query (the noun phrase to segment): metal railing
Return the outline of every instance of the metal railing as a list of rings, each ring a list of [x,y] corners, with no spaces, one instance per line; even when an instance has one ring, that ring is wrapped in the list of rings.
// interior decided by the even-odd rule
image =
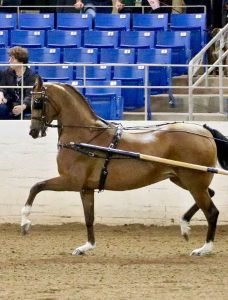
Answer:
[[[214,38],[212,38],[206,46],[190,61],[188,69],[189,69],[188,74],[189,76],[188,81],[189,91],[188,95],[189,115],[189,120],[192,120],[193,116],[193,105],[194,91],[197,87],[199,88],[201,83],[204,81],[204,87],[207,88],[208,86],[208,77],[211,72],[217,68],[218,68],[219,72],[218,79],[219,77],[219,87],[218,85],[219,93],[219,112],[223,114],[224,113],[223,89],[224,89],[223,82],[224,68],[228,66],[222,62],[228,59],[228,23],[225,27],[220,30]],[[211,65],[206,65],[205,60],[207,56],[209,48],[216,44],[214,43],[219,43],[219,49],[217,54],[218,56],[217,60]],[[199,71],[205,70],[203,74],[199,75]]]
[[[208,89],[208,76],[215,68],[219,68],[219,73],[218,77],[219,81],[219,85],[213,88],[218,88],[219,92],[219,112],[225,115],[223,93],[225,87],[223,85],[223,68],[228,66],[221,64],[225,58],[228,58],[228,49],[223,53],[224,44],[228,41],[225,40],[225,35],[228,35],[228,23],[190,62],[188,66],[184,65],[184,67],[188,67],[188,86],[182,86],[183,85],[175,86],[150,86],[148,82],[148,77],[149,67],[157,65],[148,64],[144,65],[142,64],[145,68],[145,79],[144,86],[140,86],[136,87],[132,86],[119,86],[119,88],[144,88],[145,102],[145,106],[143,112],[134,112],[137,114],[144,115],[144,119],[147,120],[149,108],[148,105],[150,101],[149,100],[148,90],[151,88],[157,88],[164,89],[162,88],[173,89],[182,89],[185,87],[188,89],[188,119],[192,120],[194,115],[193,106],[193,100],[195,96],[194,92],[196,88],[203,89]],[[205,58],[207,55],[208,50],[215,42],[219,42],[219,55],[217,60],[211,65],[205,65]],[[34,6],[4,6],[4,8],[17,8],[19,13],[20,10],[31,8],[34,10]],[[36,9],[45,8],[58,8],[62,7],[67,8],[67,7],[72,8],[72,6],[37,6]],[[50,66],[50,64],[28,64],[30,66],[46,66],[44,65]],[[85,68],[88,66],[96,66],[96,64],[81,64]],[[183,67],[183,65],[168,65],[172,68],[174,66]],[[102,65],[113,66],[116,64],[103,64]],[[204,72],[201,76],[199,73],[203,68]],[[67,65],[65,64],[51,64],[52,66],[59,65]],[[186,6],[177,6],[177,8],[186,8]],[[203,81],[205,82],[204,86],[199,86]],[[20,88],[24,89],[23,82]],[[80,87],[85,88],[85,85],[81,86],[77,86]],[[78,66],[79,64],[75,64],[73,65]],[[121,66],[121,63],[116,65]],[[13,86],[13,88],[18,88],[18,86],[16,87]],[[207,7],[201,6],[205,9]],[[5,63],[4,66],[8,66]],[[129,63],[127,66],[131,66]]]
[[[193,99],[195,95],[193,93],[194,89],[206,78],[205,82],[206,82],[205,86],[198,87],[199,89],[204,90],[208,88],[208,70],[212,70],[217,67],[220,69],[219,80],[219,87],[212,87],[215,89],[219,89],[220,93],[219,95],[220,99],[220,113],[225,113],[223,105],[223,91],[225,87],[223,84],[222,79],[223,79],[221,70],[224,65],[217,65],[216,63],[212,65],[204,65],[202,64],[198,65],[195,60],[198,56],[196,58],[192,60],[189,66],[189,82],[188,86],[179,85],[151,86],[148,80],[149,68],[158,66],[160,67],[164,66],[172,68],[173,67],[182,67],[187,65],[177,65],[169,64],[171,65],[144,64],[114,64],[110,63],[106,64],[77,64],[79,63],[71,64],[61,63],[55,64],[45,63],[41,64],[41,63],[22,65],[30,67],[47,66],[64,66],[83,67],[83,84],[75,86],[78,88],[86,88],[91,87],[95,88],[100,86],[98,81],[97,85],[89,85],[85,82],[89,79],[86,76],[86,68],[88,67],[105,66],[110,67],[119,66],[139,67],[144,70],[144,76],[143,85],[138,86],[124,85],[115,85],[116,88],[125,89],[144,89],[144,94],[145,104],[142,110],[137,110],[129,112],[125,111],[125,115],[141,115],[145,121],[151,118],[149,117],[150,111],[150,100],[155,97],[159,97],[159,95],[164,95],[167,99],[167,104],[169,100],[168,92],[155,95],[153,95],[151,99],[150,92],[149,94],[150,89],[164,89],[171,90],[175,89],[177,91],[183,89],[183,88],[188,89],[188,119],[191,120],[193,119]],[[21,86],[0,86],[0,88],[21,88],[21,105],[23,102],[23,88],[33,88],[30,86],[24,86],[23,79],[22,79]],[[205,67],[207,71],[193,82],[196,74],[201,67]],[[10,66],[9,64],[0,64],[0,67],[5,67]],[[74,82],[80,79],[78,79],[68,80]],[[178,91],[177,93],[174,97],[178,96]],[[222,54],[221,58],[225,57]],[[193,60],[195,62],[193,65]],[[110,86],[105,86],[108,88]]]

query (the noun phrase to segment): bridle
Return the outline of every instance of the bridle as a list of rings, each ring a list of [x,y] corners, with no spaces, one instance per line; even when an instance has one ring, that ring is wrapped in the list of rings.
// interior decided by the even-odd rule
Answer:
[[[41,91],[32,91],[31,94],[33,98],[32,108],[35,110],[37,110],[41,111],[41,115],[38,117],[36,117],[32,116],[31,119],[34,120],[40,121],[41,129],[41,135],[42,137],[46,136],[46,131],[48,127],[58,128],[62,128],[61,127],[60,125],[54,125],[48,122],[47,119],[46,111],[47,107],[47,103],[51,104],[51,103],[48,99],[48,98],[45,87],[42,87]]]
[[[54,104],[50,101],[49,101],[47,93],[47,88],[43,86],[42,85],[41,91],[32,91],[31,94],[33,98],[32,108],[35,110],[39,110],[42,112],[41,113],[40,117],[36,117],[32,116],[31,119],[40,121],[41,125],[41,130],[46,131],[47,127],[62,129],[65,127],[84,128],[100,130],[111,129],[115,128],[115,125],[114,127],[109,125],[109,123],[105,120],[101,118],[99,119],[102,120],[107,126],[108,127],[103,127],[80,125],[72,125],[64,124],[66,125],[55,124],[51,124],[51,123],[47,121],[47,114],[46,116],[47,108],[47,103],[51,106],[53,107],[57,114],[57,109]]]

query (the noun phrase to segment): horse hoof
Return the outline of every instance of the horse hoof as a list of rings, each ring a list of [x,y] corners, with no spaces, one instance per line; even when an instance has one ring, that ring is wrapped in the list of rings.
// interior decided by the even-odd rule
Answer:
[[[83,255],[86,253],[78,249],[76,249],[72,252],[72,256],[78,256]]]
[[[183,234],[184,239],[187,241],[189,241],[189,235],[187,234]]]
[[[203,247],[196,249],[191,252],[190,256],[200,256],[207,255],[211,254],[213,247],[213,243],[212,241],[210,242],[205,243]]]
[[[22,235],[24,235],[28,234],[31,227],[31,221],[29,221],[29,222],[21,226],[21,231]]]
[[[193,250],[190,255],[191,256],[201,256],[202,254],[196,250]]]
[[[85,244],[75,249],[72,253],[73,256],[77,256],[82,255],[87,251],[95,248],[96,246],[96,244],[91,244],[90,242],[86,242]]]

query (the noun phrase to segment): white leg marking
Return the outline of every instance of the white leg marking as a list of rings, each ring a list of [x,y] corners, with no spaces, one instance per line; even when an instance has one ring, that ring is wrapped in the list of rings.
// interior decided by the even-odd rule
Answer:
[[[199,256],[206,255],[211,253],[213,249],[213,243],[212,241],[208,243],[205,243],[203,246],[203,247],[193,250],[191,254],[189,255],[194,256]]]
[[[95,248],[96,246],[96,244],[92,245],[90,242],[86,242],[85,244],[75,249],[72,253],[72,255],[81,255],[85,253],[87,251]]]
[[[187,220],[181,219],[180,222],[181,235],[187,240],[188,240],[189,234],[191,229],[189,225],[189,222],[185,221]]]
[[[21,223],[22,231],[25,235],[29,230],[31,225],[31,221],[28,218],[29,215],[31,211],[31,206],[27,205],[23,207],[21,211]]]

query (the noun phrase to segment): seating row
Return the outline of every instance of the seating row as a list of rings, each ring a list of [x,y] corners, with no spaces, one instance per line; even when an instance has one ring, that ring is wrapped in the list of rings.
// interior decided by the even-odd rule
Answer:
[[[138,49],[136,65],[132,64],[128,66],[127,64],[130,63],[135,51],[134,49],[101,49],[101,65],[92,66],[97,63],[97,49],[77,48],[72,49],[68,48],[64,49],[65,57],[65,64],[57,66],[50,65],[51,61],[57,63],[52,56],[56,54],[58,49],[54,49],[44,48],[50,51],[46,57],[46,62],[50,64],[45,66],[38,65],[33,67],[42,77],[44,81],[73,82],[81,80],[86,84],[88,80],[120,80],[125,87],[121,91],[124,101],[124,110],[130,110],[144,106],[144,98],[145,92],[144,87],[151,86],[148,92],[153,95],[169,92],[171,99],[172,97],[170,88],[171,84],[171,49]],[[30,48],[30,63],[40,63],[39,49],[34,49]],[[118,66],[117,63],[126,64],[123,66]],[[39,54],[36,57],[31,53]],[[0,63],[1,61],[1,48],[0,50]],[[82,66],[83,63],[90,66]],[[147,69],[147,64],[155,64],[148,66]],[[111,64],[117,64],[114,66]]]
[[[198,27],[206,31],[206,14],[136,14],[109,14],[97,13],[93,21],[91,14],[65,13],[56,13],[56,21],[54,13],[47,14],[45,13],[19,13],[18,16],[15,12],[11,14],[7,13],[0,13],[0,29],[20,29],[41,30],[43,29],[48,30],[52,29],[77,30],[89,30],[93,29],[104,30],[128,30],[132,29],[137,30],[167,30],[170,22],[170,27],[181,27],[185,26],[197,28]]]
[[[146,15],[138,14],[97,14],[93,22],[91,15],[72,13],[58,13],[55,20],[55,14],[47,14],[21,13],[17,16],[16,14],[0,14],[0,30],[13,30],[18,29],[25,30],[33,30],[37,31],[42,30],[51,30],[55,29],[73,31],[82,30],[80,31],[88,30],[117,31],[130,30],[145,31],[176,30],[191,31],[191,45],[194,49],[193,54],[195,55],[206,41],[206,14],[144,14]]]
[[[60,48],[29,48],[29,63],[34,64],[57,64],[61,63],[73,65],[76,75],[75,79],[79,79],[83,70],[83,67],[78,65],[85,64],[102,64],[95,67],[91,66],[86,66],[86,72],[98,72],[103,72],[103,77],[110,79],[111,73],[111,65],[120,64],[147,64],[172,65],[172,55],[173,57],[172,49],[168,49],[164,48],[160,49],[156,48],[146,49],[127,49],[116,48],[110,49],[107,48],[101,49],[99,61],[98,58],[98,49],[88,48],[64,48],[62,61],[60,61]],[[8,48],[0,48],[0,64],[8,64]],[[185,68],[176,66],[172,67],[173,73],[180,73],[184,71],[178,70]],[[98,76],[97,73],[93,76]]]
[[[43,30],[24,30],[16,29],[9,32],[6,30],[2,30],[0,33],[0,45],[3,47],[20,45],[26,47],[45,47],[43,46],[52,47],[95,47],[99,48],[110,47],[108,48],[117,47],[127,47],[146,48],[153,47],[155,43],[155,32],[133,31],[125,31],[121,32],[117,31],[107,31],[87,30],[83,32],[80,30],[75,31],[53,30],[49,30],[46,32]]]
[[[70,63],[62,65],[32,66],[37,73],[42,77],[44,81],[72,82],[76,82],[80,80],[84,84],[88,85],[88,80],[120,80],[122,85],[126,87],[121,90],[124,101],[124,106],[125,110],[130,110],[144,106],[144,93],[145,95],[144,87],[151,86],[149,90],[150,94],[160,94],[169,91],[171,84],[171,69],[169,65],[171,62],[171,49],[138,49],[138,65],[112,66],[100,64],[101,65],[80,66],[81,62],[74,65]],[[151,65],[147,67],[148,63],[157,65]],[[127,49],[127,53],[130,53],[130,49]],[[90,63],[93,63],[92,58]],[[123,54],[125,52],[120,50]]]
[[[82,67],[76,64],[75,68],[72,64],[58,67],[59,66],[38,66],[37,71],[45,81],[65,81],[65,82],[77,80],[82,80],[83,83],[87,85],[89,80],[94,80],[98,81],[107,80],[120,80],[123,87],[121,90],[121,94],[124,100],[124,110],[130,110],[144,106],[144,102],[145,90],[150,95],[160,94],[165,92],[169,93],[171,82],[171,69],[168,64],[171,62],[171,49],[139,49],[138,64],[136,65],[130,65],[120,66],[116,65],[112,67],[108,65],[102,65]],[[156,66],[146,66],[147,63],[156,64]],[[151,86],[153,88],[147,89],[143,87]]]
[[[120,43],[118,43],[118,32],[98,31],[85,31],[84,36],[84,48],[71,48],[73,47],[81,47],[79,40],[80,38],[77,30],[73,36],[72,32],[53,30],[47,32],[48,38],[48,48],[44,48],[44,35],[42,35],[43,31],[12,30],[11,35],[11,45],[14,46],[18,45],[29,48],[30,63],[60,63],[64,62],[71,63],[81,62],[88,63],[93,59],[92,63],[115,62],[107,50],[105,53],[104,49],[109,48],[131,48],[135,49],[154,48],[168,48],[172,49],[172,64],[187,64],[192,57],[193,50],[191,50],[190,41],[191,37],[189,31],[158,31],[155,39],[155,32],[131,31],[122,31],[120,37]],[[133,59],[127,62],[136,63],[136,54],[134,59],[133,56],[136,51],[128,51],[124,50],[121,55],[126,58],[131,56]],[[3,40],[0,45],[3,45],[4,41],[3,36],[0,31],[0,41]],[[109,51],[115,56],[114,51]],[[182,73],[178,73],[173,75],[179,75]],[[0,47],[0,51],[4,52]],[[106,58],[102,57],[106,54]],[[37,47],[37,51],[34,47]]]

